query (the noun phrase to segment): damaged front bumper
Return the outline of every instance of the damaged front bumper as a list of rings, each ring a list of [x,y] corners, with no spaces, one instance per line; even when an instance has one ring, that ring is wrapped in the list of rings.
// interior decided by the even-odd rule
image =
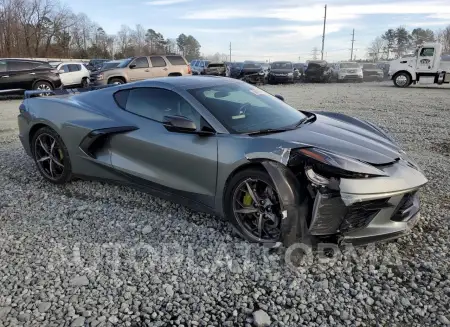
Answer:
[[[311,219],[309,226],[309,232],[315,236],[324,236],[337,235],[339,242],[356,244],[358,245],[397,238],[410,231],[420,217],[419,211],[420,207],[418,191],[420,187],[427,183],[425,176],[417,169],[402,161],[401,161],[382,169],[389,176],[360,179],[341,178],[339,182],[339,190],[335,191],[324,188],[318,190],[314,197],[314,202]]]

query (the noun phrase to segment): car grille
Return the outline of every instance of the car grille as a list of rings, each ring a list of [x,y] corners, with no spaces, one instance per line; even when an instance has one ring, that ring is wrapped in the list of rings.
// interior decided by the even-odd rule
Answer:
[[[389,198],[385,198],[381,199],[356,203],[350,206],[339,228],[340,232],[347,232],[366,227],[371,221],[380,211],[380,210],[389,206],[388,202]]]
[[[399,204],[394,214],[391,218],[392,221],[406,221],[413,217],[419,210],[419,200],[417,191],[411,192],[404,195]]]

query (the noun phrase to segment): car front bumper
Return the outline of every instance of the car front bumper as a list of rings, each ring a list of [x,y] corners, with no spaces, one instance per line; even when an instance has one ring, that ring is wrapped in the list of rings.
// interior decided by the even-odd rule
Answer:
[[[361,81],[363,80],[363,76],[362,75],[352,74],[339,74],[338,76],[338,80],[341,81],[351,81],[349,80],[356,81]]]
[[[291,76],[285,75],[277,75],[269,74],[268,77],[269,81],[276,82],[285,82],[285,83],[289,82],[293,82],[294,78],[294,77],[292,74]]]
[[[383,169],[388,175],[387,177],[380,177],[360,179],[340,179],[339,192],[316,192],[309,229],[310,234],[318,237],[336,235],[340,242],[358,245],[379,241],[394,239],[402,236],[409,232],[420,218],[419,189],[428,182],[420,170],[405,161],[401,161]]]

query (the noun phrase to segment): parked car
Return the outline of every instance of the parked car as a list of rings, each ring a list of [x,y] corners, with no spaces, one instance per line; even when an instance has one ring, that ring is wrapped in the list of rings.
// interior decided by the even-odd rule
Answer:
[[[244,63],[242,62],[231,62],[233,63],[228,63],[226,69],[226,76],[228,77],[235,78],[239,78],[239,76],[241,73]]]
[[[270,69],[268,76],[268,82],[269,84],[278,83],[293,83],[294,81],[294,68],[292,62],[288,61],[276,61],[272,63],[271,62]]]
[[[360,64],[355,62],[339,62],[332,65],[332,78],[334,81],[341,82],[350,81],[363,82],[363,72]]]
[[[119,67],[119,65],[125,61],[127,59],[122,59],[124,60],[113,60],[103,63],[103,64],[99,70],[90,73],[90,83],[95,84],[97,77],[101,72]]]
[[[94,85],[117,84],[122,84],[151,78],[171,76],[176,76],[191,75],[191,69],[185,58],[180,55],[153,55],[149,56],[133,57],[125,60],[116,68],[100,72],[94,82]]]
[[[226,76],[226,64],[224,63],[209,63],[205,71],[205,75]]]
[[[210,62],[209,60],[193,60],[190,64],[193,76],[194,75],[204,75],[208,66]]]
[[[266,82],[265,77],[264,69],[262,67],[261,63],[260,63],[253,61],[244,61],[242,67],[238,76],[238,78],[249,83],[254,84],[263,84]]]
[[[331,81],[332,74],[331,65],[326,62],[328,61],[320,60],[310,60],[312,61],[308,61],[307,66],[305,73],[305,81],[312,82],[327,82]]]
[[[382,81],[384,78],[384,71],[378,67],[378,65],[374,63],[364,63],[362,67],[363,73],[363,79],[366,81]]]
[[[91,59],[86,66],[90,71],[96,71],[100,69],[103,64],[104,63],[111,60],[112,59]]]
[[[304,79],[304,75],[307,65],[303,63],[295,63],[293,64],[294,70],[294,81],[301,81]]]
[[[90,80],[90,73],[88,69],[81,63],[71,62],[64,62],[66,63],[61,63],[56,67],[60,75],[61,81],[64,87],[75,86],[88,87]]]
[[[34,99],[28,91],[21,105],[18,119],[19,137],[25,151],[32,159],[15,168],[30,172],[24,165],[33,163],[44,180],[54,184],[65,184],[78,177],[113,182],[147,191],[157,196],[227,219],[244,239],[272,247],[281,242],[288,246],[306,241],[315,244],[332,240],[359,245],[404,236],[420,219],[419,191],[428,181],[421,170],[388,134],[372,123],[337,112],[297,110],[278,98],[260,89],[237,80],[205,76],[201,78],[194,77],[154,79],[135,83],[133,88],[123,85],[80,93]]]
[[[56,88],[60,88],[62,84],[60,76],[57,69],[53,68],[48,62],[22,59],[0,59],[0,90],[11,92],[15,90],[19,92],[25,90],[52,90]]]

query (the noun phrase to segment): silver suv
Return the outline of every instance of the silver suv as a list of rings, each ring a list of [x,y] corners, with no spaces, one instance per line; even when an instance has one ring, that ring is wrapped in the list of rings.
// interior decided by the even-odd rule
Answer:
[[[134,57],[126,59],[120,64],[116,68],[100,72],[94,81],[90,81],[95,85],[117,84],[121,84],[153,78],[171,76],[178,76],[191,75],[191,69],[184,57],[180,55],[152,55],[150,56],[146,56]]]

